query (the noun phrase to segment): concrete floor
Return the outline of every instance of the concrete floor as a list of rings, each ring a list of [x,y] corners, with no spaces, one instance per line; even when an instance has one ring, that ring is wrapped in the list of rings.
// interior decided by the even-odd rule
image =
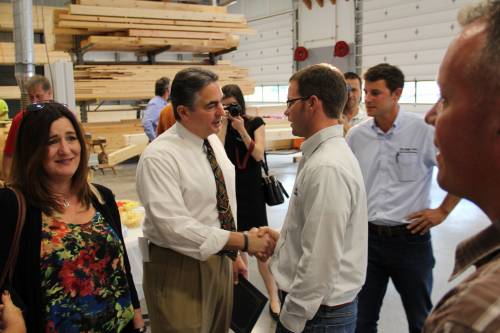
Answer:
[[[459,242],[479,231],[489,224],[487,217],[473,204],[463,199],[444,223],[432,230],[434,252],[436,259],[436,266],[434,270],[434,288],[432,296],[434,304],[454,285],[470,273],[468,271],[458,279],[450,283],[448,281],[454,262],[454,249]],[[138,200],[135,188],[135,173],[137,160],[118,166],[116,176],[108,169],[103,176],[100,171],[94,174],[94,182],[105,185],[112,189],[118,199]],[[387,291],[381,312],[379,324],[379,332],[396,333],[407,332],[408,330],[405,316],[399,295],[391,284]],[[268,155],[268,162],[271,170],[282,182],[290,193],[295,179],[297,165],[292,162],[292,155]],[[288,201],[279,206],[268,207],[268,218],[270,226],[277,229],[281,228],[286,213]],[[262,333],[275,332],[275,322],[271,319],[267,306],[262,313],[252,333]],[[250,262],[250,281],[256,285],[266,295],[266,291],[257,269],[256,259],[252,258]],[[431,192],[432,207],[436,207],[441,201],[445,194],[434,181]]]

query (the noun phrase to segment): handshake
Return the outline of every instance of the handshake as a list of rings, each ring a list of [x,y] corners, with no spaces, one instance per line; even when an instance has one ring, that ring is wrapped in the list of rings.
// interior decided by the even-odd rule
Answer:
[[[265,262],[274,252],[275,247],[280,235],[279,232],[268,227],[261,227],[259,228],[253,228],[246,233],[248,237],[248,248],[247,250],[248,254],[257,257],[261,261]]]

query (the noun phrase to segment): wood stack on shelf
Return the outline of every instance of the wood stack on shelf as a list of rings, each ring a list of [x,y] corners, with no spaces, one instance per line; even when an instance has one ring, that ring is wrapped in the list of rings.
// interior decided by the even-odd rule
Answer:
[[[155,81],[161,76],[166,76],[173,79],[177,72],[190,66],[185,65],[83,65],[81,66],[75,66],[74,74],[75,80],[75,93],[77,101],[94,100],[116,100],[123,99],[127,100],[151,98],[152,93]],[[245,94],[253,94],[254,82],[248,78],[248,71],[242,68],[230,65],[226,63],[216,65],[198,66],[211,70],[219,75],[219,83],[221,86],[229,83],[238,84],[242,89]]]
[[[165,50],[176,52],[219,53],[236,48],[239,44],[239,34],[247,34],[253,32],[248,26],[243,15],[235,14],[228,14],[226,7],[201,5],[193,5],[151,1],[129,0],[79,0],[77,4],[71,4],[64,10],[58,10],[54,13],[55,17],[55,24],[54,31],[56,38],[55,49],[66,50],[73,48],[73,44],[67,42],[67,36],[82,36],[80,47],[84,50],[138,51],[143,52]]]
[[[45,32],[45,44],[34,44],[34,61],[37,65],[55,62],[55,61],[60,60],[71,61],[71,57],[68,53],[60,51],[54,51],[53,16],[54,10],[58,10],[58,7],[38,6],[33,6],[32,11],[32,16],[33,30],[36,32]],[[7,32],[12,32],[14,24],[13,21],[13,11],[11,3],[0,3],[0,31]],[[15,47],[13,42],[0,42],[0,65],[11,65],[15,63]]]

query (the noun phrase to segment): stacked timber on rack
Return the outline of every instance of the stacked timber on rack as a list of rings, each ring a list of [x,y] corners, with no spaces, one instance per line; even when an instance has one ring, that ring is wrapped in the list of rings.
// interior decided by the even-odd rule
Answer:
[[[74,74],[75,80],[75,93],[77,101],[98,100],[96,101],[111,100],[117,100],[150,99],[155,82],[160,76],[165,76],[173,78],[177,72],[185,68],[190,67],[189,65],[83,65],[79,66],[75,66]],[[219,84],[222,86],[226,84],[238,84],[242,89],[245,94],[252,94],[254,89],[254,82],[248,78],[248,70],[221,62],[217,65],[197,66],[208,69],[218,74],[219,78]]]
[[[67,61],[71,61],[71,57],[67,52],[59,51],[51,51],[47,48],[45,44],[34,44],[34,64],[40,65],[54,62],[60,60]],[[14,43],[8,42],[0,42],[0,64],[5,65],[11,65],[15,64],[15,47]]]
[[[67,42],[67,36],[81,36],[80,46],[82,50],[123,51],[137,51],[141,52],[158,51],[209,53],[220,53],[235,49],[239,44],[239,34],[245,34],[254,32],[248,26],[243,15],[237,14],[228,14],[225,7],[201,5],[192,5],[163,2],[131,0],[79,0],[77,4],[70,4],[66,10],[58,10],[54,13],[55,19],[56,49],[67,50],[73,48],[73,44]]]
[[[55,61],[60,60],[71,61],[70,55],[68,53],[59,51],[54,51],[53,16],[54,11],[58,9],[58,7],[39,6],[33,6],[32,15],[33,28],[35,32],[44,32],[46,44],[34,44],[34,61],[37,65],[55,62]],[[12,3],[0,3],[0,31],[5,32],[13,32],[13,25]],[[0,42],[0,65],[11,65],[15,63],[15,50],[14,43],[10,42]]]

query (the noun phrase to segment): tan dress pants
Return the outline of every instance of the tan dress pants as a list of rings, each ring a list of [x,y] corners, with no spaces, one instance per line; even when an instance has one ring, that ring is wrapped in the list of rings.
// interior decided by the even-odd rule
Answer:
[[[233,290],[231,260],[224,256],[213,255],[206,261],[200,261],[171,250],[150,244],[150,262],[144,262],[144,269],[143,286],[151,324],[152,333],[221,333],[228,332],[232,313]]]

